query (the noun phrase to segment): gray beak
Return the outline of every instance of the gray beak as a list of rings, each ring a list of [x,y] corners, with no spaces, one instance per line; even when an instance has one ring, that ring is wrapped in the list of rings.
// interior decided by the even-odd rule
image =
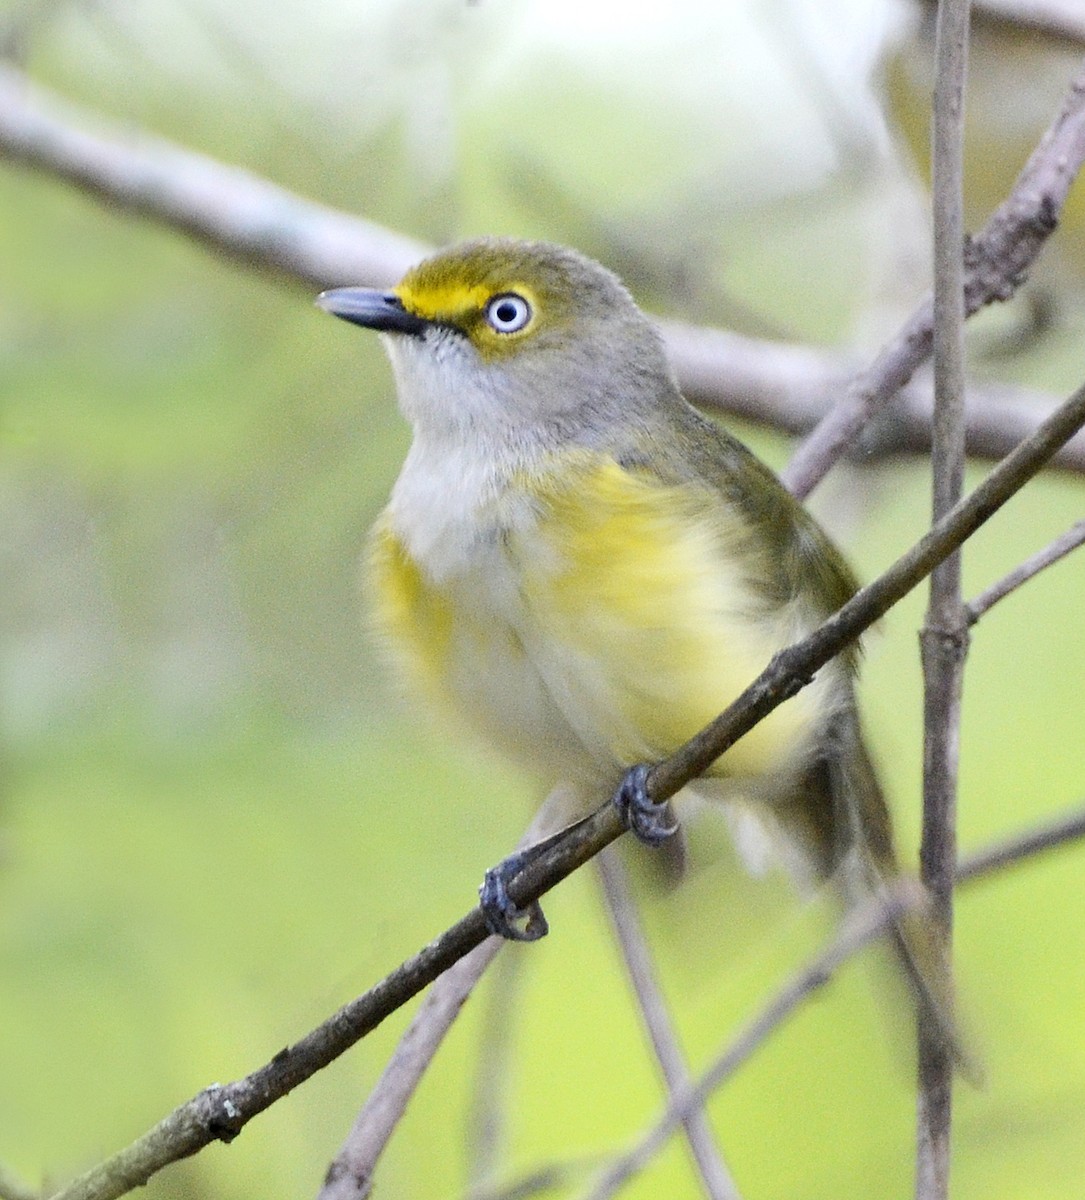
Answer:
[[[317,306],[332,314],[352,323],[378,331],[420,336],[431,323],[407,310],[395,293],[360,287],[343,287],[322,292],[315,300]]]

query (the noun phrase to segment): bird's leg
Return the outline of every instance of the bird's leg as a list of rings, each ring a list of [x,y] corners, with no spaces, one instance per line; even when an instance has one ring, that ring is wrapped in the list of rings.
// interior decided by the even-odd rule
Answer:
[[[623,778],[613,798],[613,803],[623,822],[639,840],[651,846],[658,846],[678,832],[679,825],[672,817],[666,805],[654,802],[647,792],[647,781],[650,768],[648,764],[642,763],[631,768]]]

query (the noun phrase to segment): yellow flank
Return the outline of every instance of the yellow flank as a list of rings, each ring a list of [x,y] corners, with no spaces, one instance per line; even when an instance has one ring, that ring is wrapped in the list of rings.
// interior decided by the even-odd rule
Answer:
[[[792,615],[771,609],[756,591],[754,575],[763,568],[760,554],[739,517],[727,509],[715,492],[692,486],[666,486],[647,472],[628,470],[605,458],[573,484],[547,491],[547,514],[538,531],[549,552],[527,554],[522,563],[526,598],[547,643],[565,647],[561,686],[622,765],[665,756],[716,716],[794,636]],[[721,775],[751,778],[786,769],[795,751],[806,752],[819,702],[809,691],[780,708],[728,752],[717,768]]]
[[[760,569],[760,558],[739,518],[708,488],[666,486],[646,472],[626,470],[607,456],[561,455],[561,466],[513,480],[512,491],[534,496],[529,516],[495,527],[465,554],[461,568],[436,587],[408,553],[388,513],[375,531],[371,561],[377,620],[415,681],[473,721],[484,733],[530,764],[572,779],[612,778],[634,762],[662,758],[717,715],[795,635],[794,614],[772,609],[760,596],[749,573]],[[727,753],[719,774],[746,779],[784,771],[807,751],[826,697],[817,683],[780,708]]]
[[[447,596],[426,583],[421,569],[398,538],[385,515],[372,532],[367,574],[372,586],[372,615],[378,632],[388,640],[415,682],[425,687],[431,694],[440,692],[451,636],[453,612]]]

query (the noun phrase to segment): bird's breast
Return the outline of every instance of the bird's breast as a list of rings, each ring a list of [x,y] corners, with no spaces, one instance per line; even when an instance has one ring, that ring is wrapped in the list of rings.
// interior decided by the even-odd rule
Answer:
[[[605,457],[576,454],[543,470],[509,477],[502,486],[477,489],[469,504],[463,493],[418,521],[418,485],[400,486],[374,534],[371,573],[377,620],[410,676],[506,749],[557,776],[612,775],[634,762],[664,757],[724,709],[779,650],[804,632],[815,619],[798,604],[772,606],[759,582],[771,566],[754,531],[714,493],[693,485],[671,485]],[[811,751],[832,691],[832,672],[779,709],[734,747],[720,764],[721,772],[746,779],[784,772]]]

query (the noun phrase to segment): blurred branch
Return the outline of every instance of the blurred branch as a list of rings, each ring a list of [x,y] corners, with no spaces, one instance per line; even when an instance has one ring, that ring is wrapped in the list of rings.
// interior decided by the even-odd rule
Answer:
[[[533,1170],[507,1184],[491,1188],[468,1190],[465,1200],[528,1200],[545,1192],[552,1192],[566,1186],[576,1178],[581,1176],[592,1166],[596,1164],[597,1159],[565,1161],[544,1166]]]
[[[974,0],[974,9],[978,14],[1003,20],[1021,28],[1085,43],[1085,14],[1082,10],[1080,0]]]
[[[1081,520],[1048,545],[990,586],[965,605],[965,614],[969,625],[973,625],[997,603],[1039,573],[1055,563],[1085,542],[1085,520]]]
[[[41,1192],[26,1185],[4,1166],[0,1164],[0,1200],[41,1200]]]
[[[376,1166],[417,1087],[468,997],[501,949],[509,949],[500,938],[489,938],[436,979],[354,1122],[344,1142],[329,1167],[317,1200],[363,1200],[371,1194]],[[559,826],[558,814],[564,812],[564,795],[560,787],[551,792],[535,814],[516,849],[533,844]]]
[[[527,960],[523,952],[510,947],[500,958],[492,975],[474,1063],[464,1141],[464,1156],[467,1160],[468,1193],[475,1194],[489,1190],[497,1176],[498,1166],[508,1145],[509,1114],[512,1107],[509,1096],[510,1082],[515,1070],[515,1030],[520,1011],[521,985]]]
[[[689,1071],[654,971],[650,953],[639,923],[623,865],[615,852],[608,848],[596,861],[613,930],[617,939],[642,1017],[669,1093],[673,1096],[691,1087]],[[694,1107],[682,1120],[686,1138],[706,1195],[715,1200],[740,1200],[737,1187],[716,1145],[716,1140],[703,1108]]]
[[[123,211],[149,217],[180,230],[216,250],[257,265],[280,271],[318,287],[358,279],[393,280],[427,251],[424,245],[379,226],[303,199],[252,174],[141,133],[110,127],[31,84],[25,75],[0,66],[0,156],[64,180]],[[98,124],[106,131],[97,135],[79,128]]]
[[[893,925],[904,912],[922,906],[928,899],[925,891],[907,879],[888,891],[881,904],[872,904],[849,914],[828,947],[793,976],[703,1073],[693,1085],[675,1094],[657,1122],[625,1153],[611,1162],[596,1182],[585,1200],[606,1200],[662,1150],[688,1114],[702,1108],[711,1094],[730,1078],[792,1013],[827,983],[836,969]],[[1049,825],[1026,832],[971,855],[959,864],[956,873],[957,884],[966,884],[1022,862],[1051,849],[1085,837],[1085,807]]]
[[[996,873],[1042,853],[1064,846],[1085,836],[1085,806],[1048,824],[1024,832],[971,854],[958,865],[955,879],[959,885]]]
[[[1074,78],[1059,113],[1022,170],[1008,198],[996,209],[982,231],[965,246],[964,307],[969,316],[991,302],[1007,300],[1019,287],[1046,240],[1055,228],[1067,194],[1085,156],[1085,67]],[[882,348],[872,364],[855,376],[842,397],[799,448],[782,474],[783,481],[799,498],[807,495],[848,447],[874,413],[898,391],[929,356],[933,347],[934,309],[932,297],[925,298],[897,336]]]
[[[319,289],[340,283],[388,285],[428,251],[428,246],[371,222],[322,206],[243,171],[164,141],[111,125],[35,86],[21,72],[0,65],[0,157],[63,180],[119,210],[146,217],[190,235],[210,249]],[[906,381],[929,348],[904,373],[886,374],[885,350],[875,365],[858,375],[838,356],[814,349],[671,322],[661,322],[670,356],[685,394],[695,403],[794,434],[806,434],[825,418],[837,396],[871,393],[879,404],[890,388]],[[973,391],[966,421],[969,453],[997,459],[1035,429],[1051,399],[1021,390],[984,388]],[[886,420],[870,430],[861,447],[864,456],[928,452],[930,445],[931,404],[929,389],[909,384]],[[1052,465],[1085,473],[1085,440],[1078,439],[1052,460]]]
[[[811,635],[775,656],[755,681],[711,724],[648,773],[646,785],[651,798],[662,803],[705,770],[756,723],[811,681],[817,671],[893,606],[1041,469],[1046,460],[1085,422],[1085,386],[1048,418],[1035,433],[994,468],[987,478],[882,575],[860,591]],[[142,1184],[169,1163],[192,1154],[214,1140],[231,1141],[252,1118],[335,1059],[487,938],[486,921],[477,907],[363,995],[349,1003],[321,1025],[248,1076],[227,1085],[212,1085],[172,1112],[138,1140],[56,1193],[53,1200],[111,1200]],[[614,805],[609,803],[573,826],[509,883],[510,899],[520,908],[530,905],[625,831]]]
[[[701,407],[765,425],[794,436],[808,433],[830,412],[835,398],[845,393],[855,372],[837,355],[811,347],[767,341],[720,330],[660,321],[671,359],[687,399]],[[1053,403],[1048,395],[1013,386],[986,384],[970,388],[966,413],[966,436],[969,455],[998,460],[1032,432]],[[930,452],[933,403],[930,382],[912,378],[901,388],[890,407],[864,429],[854,454],[862,460],[902,454],[926,454]],[[1051,465],[1076,472],[1085,471],[1085,436],[1077,436],[1052,458]]]
[[[905,912],[920,906],[927,898],[915,881],[902,880],[887,889],[879,902],[865,905],[846,914],[840,929],[828,947],[792,977],[705,1072],[691,1085],[675,1093],[657,1123],[631,1149],[610,1163],[586,1195],[584,1200],[607,1200],[657,1155],[689,1114],[703,1107],[712,1093],[731,1077],[801,1004],[828,982],[838,967],[889,928]]]
[[[933,229],[934,267],[933,334],[935,401],[932,447],[932,520],[938,521],[959,502],[963,491],[965,452],[964,394],[965,390],[964,341],[965,311],[963,182],[964,94],[966,84],[971,0],[940,0],[937,15],[933,142]],[[951,554],[931,572],[928,607],[920,637],[924,689],[923,816],[920,855],[921,877],[934,902],[939,937],[951,962],[954,876],[957,857],[957,813],[960,719],[968,634],[961,589],[961,551]],[[918,1089],[915,1200],[948,1200],[954,1063],[952,1053],[935,1021],[921,1008],[918,1023]]]
[[[371,1194],[376,1163],[386,1147],[421,1079],[471,991],[503,946],[500,939],[489,937],[437,978],[359,1113],[343,1145],[330,1165],[317,1200],[363,1200]]]

